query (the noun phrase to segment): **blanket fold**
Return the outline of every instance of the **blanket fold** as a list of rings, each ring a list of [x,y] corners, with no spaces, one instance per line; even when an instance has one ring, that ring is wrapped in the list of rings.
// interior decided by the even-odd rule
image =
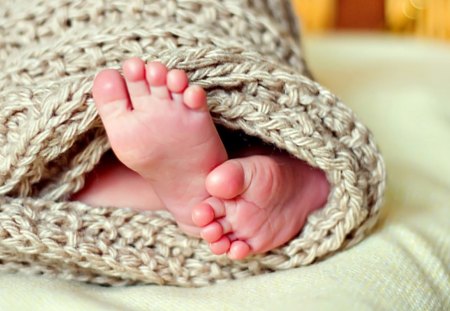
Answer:
[[[44,274],[102,284],[116,285],[140,283],[151,283],[184,286],[202,286],[216,282],[305,265],[361,240],[376,221],[385,188],[384,163],[370,132],[338,98],[312,79],[300,50],[297,24],[288,1],[252,0],[203,0],[67,1],[20,0],[0,5],[0,64],[5,70],[0,71],[0,269]],[[191,82],[204,87],[208,94],[208,106],[216,123],[259,138],[326,172],[331,188],[327,205],[309,217],[304,228],[297,237],[285,245],[266,254],[235,262],[211,254],[206,244],[181,232],[168,214],[162,212],[146,213],[109,207],[95,208],[67,200],[71,195],[82,188],[86,174],[92,170],[109,147],[90,94],[94,75],[103,67],[119,68],[122,61],[133,56],[160,61],[169,67],[186,70]]]

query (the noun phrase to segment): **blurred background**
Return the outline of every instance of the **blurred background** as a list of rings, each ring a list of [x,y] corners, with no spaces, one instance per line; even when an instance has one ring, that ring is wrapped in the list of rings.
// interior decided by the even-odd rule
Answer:
[[[390,218],[400,210],[397,200],[401,194],[407,197],[414,197],[416,193],[423,193],[424,206],[429,206],[427,200],[440,189],[450,196],[450,163],[448,157],[450,147],[450,0],[292,0],[302,25],[302,50],[315,79],[343,100],[373,132],[385,158],[389,177],[386,210]],[[428,180],[440,181],[430,185],[429,196],[425,192],[423,183],[418,189],[410,182],[414,179],[418,184]],[[412,205],[404,204],[405,218]],[[450,212],[450,206],[447,200],[447,220]]]
[[[450,41],[450,0],[293,0],[297,13],[302,18],[303,32],[307,34],[312,33],[325,32],[335,30],[369,30],[393,32],[425,37],[430,37]]]

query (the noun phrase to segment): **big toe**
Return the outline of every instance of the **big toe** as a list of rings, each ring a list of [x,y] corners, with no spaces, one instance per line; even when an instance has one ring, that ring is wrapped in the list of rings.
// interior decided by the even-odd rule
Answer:
[[[285,192],[282,185],[282,180],[288,177],[287,175],[288,167],[282,168],[273,157],[261,155],[248,156],[248,157],[232,159],[227,161],[213,170],[208,176],[206,182],[206,190],[213,196],[227,200],[242,196],[251,201],[258,202],[262,202],[269,198],[278,197],[277,193]]]
[[[207,176],[206,183],[206,188],[210,195],[222,199],[231,199],[239,195],[245,191],[246,180],[246,176],[244,168],[239,160],[229,160],[224,163],[216,168]]]

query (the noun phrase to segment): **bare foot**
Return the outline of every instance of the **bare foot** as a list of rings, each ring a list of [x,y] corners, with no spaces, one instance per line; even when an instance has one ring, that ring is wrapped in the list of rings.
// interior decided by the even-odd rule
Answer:
[[[192,222],[192,208],[209,196],[205,188],[206,177],[213,169],[227,159],[227,154],[208,111],[206,103],[206,95],[203,89],[197,86],[188,86],[188,80],[184,71],[176,70],[167,71],[165,65],[155,62],[145,65],[143,61],[137,58],[133,58],[123,63],[124,80],[117,70],[105,70],[99,73],[94,81],[93,94],[97,109],[103,122],[114,153],[120,161],[147,180],[164,205],[174,217],[181,229],[190,234],[197,235],[199,230]]]
[[[303,162],[293,158],[286,154],[278,155],[257,155],[229,160],[211,172],[206,181],[206,188],[212,196],[194,208],[192,217],[195,224],[202,228],[201,235],[210,245],[212,252],[216,254],[222,254],[227,253],[230,259],[242,259],[251,254],[266,252],[291,240],[303,227],[307,216],[313,211],[323,206],[327,199],[329,187],[326,177],[322,171],[314,169]]]

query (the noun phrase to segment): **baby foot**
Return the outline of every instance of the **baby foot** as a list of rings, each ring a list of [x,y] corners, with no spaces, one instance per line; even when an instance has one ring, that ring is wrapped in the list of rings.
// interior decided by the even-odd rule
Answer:
[[[165,66],[157,62],[146,64],[138,58],[133,58],[123,63],[124,78],[115,70],[105,70],[99,73],[95,79],[93,89],[93,97],[113,150],[119,160],[146,179],[167,209],[171,212],[181,229],[190,234],[198,235],[198,228],[192,223],[191,208],[209,196],[205,187],[205,181],[209,172],[227,159],[227,154],[213,123],[206,105],[206,95],[203,89],[197,86],[189,86],[186,72],[179,70],[168,71]]]
[[[251,254],[266,252],[287,242],[300,232],[308,215],[314,210],[323,206],[327,200],[329,185],[323,172],[312,168],[305,163],[286,155],[280,155],[270,156],[258,155],[249,157],[229,160],[212,171],[207,178],[206,187],[211,196],[194,208],[192,217],[195,224],[202,228],[201,237],[210,243],[210,247],[213,253],[218,254],[228,253],[229,259],[242,259]]]

